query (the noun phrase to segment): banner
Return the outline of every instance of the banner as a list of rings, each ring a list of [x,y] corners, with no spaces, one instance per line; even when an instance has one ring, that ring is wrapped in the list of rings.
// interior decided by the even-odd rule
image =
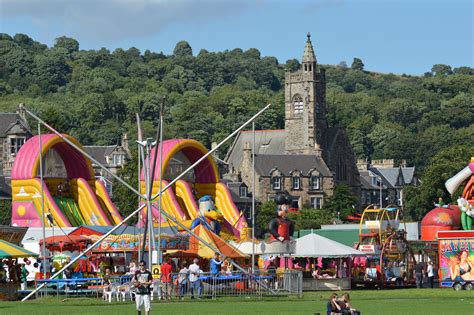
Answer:
[[[111,252],[118,251],[116,252],[131,251],[137,251],[140,243],[140,238],[143,238],[143,235],[124,234],[120,235],[111,235],[106,238],[99,244],[96,247],[93,251],[96,252]],[[189,236],[185,235],[161,235],[161,249],[164,250],[172,249],[175,250],[187,250],[189,247]],[[89,237],[94,241],[98,240],[100,236],[93,235]],[[155,235],[155,244],[157,248],[158,246],[157,237]],[[146,250],[148,250],[148,246],[146,246]]]
[[[440,276],[440,281],[454,282],[473,281],[474,279],[474,239],[464,238],[457,239],[445,239],[439,240]]]

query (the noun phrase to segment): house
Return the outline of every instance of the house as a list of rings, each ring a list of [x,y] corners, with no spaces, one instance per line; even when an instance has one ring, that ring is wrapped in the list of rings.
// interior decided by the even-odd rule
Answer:
[[[0,113],[0,145],[1,169],[3,169],[3,176],[5,176],[8,184],[15,157],[21,147],[32,135],[31,129],[26,119],[26,113],[23,104],[20,104],[16,113]]]
[[[383,207],[390,205],[403,206],[403,200],[404,196],[403,191],[407,185],[412,185],[417,186],[419,181],[415,174],[415,167],[410,167],[406,166],[406,162],[402,161],[400,165],[396,166],[393,159],[383,159],[381,160],[374,160],[370,163],[366,160],[358,160],[358,166],[361,177],[361,204],[365,206],[372,204],[380,205],[381,201]]]
[[[128,138],[127,134],[123,134],[121,141],[121,144],[104,146],[83,146],[85,152],[92,156],[95,160],[104,166],[114,174],[117,174],[118,170],[124,167],[125,164],[131,157],[129,149]],[[96,178],[101,179],[104,183],[109,193],[111,193],[112,183],[111,184],[112,176],[92,160],[92,165]]]
[[[322,208],[325,199],[332,195],[335,184],[341,183],[349,185],[356,195],[360,193],[360,180],[354,153],[343,128],[336,126],[329,126],[326,116],[326,87],[325,70],[317,62],[310,37],[308,33],[300,70],[293,72],[287,72],[285,76],[285,128],[278,130],[259,130],[255,132],[255,172],[256,188],[255,197],[262,202],[267,201],[280,192],[286,191],[293,197],[293,207],[305,207]],[[254,136],[252,131],[240,131],[227,153],[225,160],[228,164],[230,175],[241,179],[248,187],[252,187],[253,169],[251,148]]]

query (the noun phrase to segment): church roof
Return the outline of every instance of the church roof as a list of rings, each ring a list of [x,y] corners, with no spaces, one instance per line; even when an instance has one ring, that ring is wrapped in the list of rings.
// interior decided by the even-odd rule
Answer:
[[[283,175],[289,176],[291,172],[296,170],[301,171],[304,175],[308,175],[311,170],[317,170],[323,176],[331,176],[332,174],[323,160],[315,155],[291,155],[280,154],[276,155],[256,155],[255,160],[255,171],[260,175],[265,176],[269,176],[274,169],[278,169]]]
[[[302,60],[303,64],[305,62],[317,62],[316,58],[311,41],[310,37],[311,37],[310,33],[307,34],[307,39],[305,48]]]
[[[285,130],[280,129],[276,130],[255,130],[255,150],[257,155],[268,154],[281,154],[285,152],[285,140],[287,133]],[[241,165],[243,157],[243,149],[246,142],[250,143],[250,148],[252,148],[253,136],[253,132],[251,131],[242,131],[238,133],[225,158],[225,162],[232,165],[237,168]]]

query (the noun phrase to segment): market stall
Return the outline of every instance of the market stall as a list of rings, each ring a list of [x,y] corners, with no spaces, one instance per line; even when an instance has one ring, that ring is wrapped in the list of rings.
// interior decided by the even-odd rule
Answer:
[[[345,245],[316,234],[309,234],[296,240],[296,246],[295,253],[291,255],[293,259],[290,263],[290,268],[295,266],[303,271],[303,290],[311,291],[312,290],[346,290],[351,288],[351,257],[364,256],[364,253]]]

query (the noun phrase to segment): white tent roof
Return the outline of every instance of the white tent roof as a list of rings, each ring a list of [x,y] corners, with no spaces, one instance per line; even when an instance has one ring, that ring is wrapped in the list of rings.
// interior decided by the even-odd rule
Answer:
[[[360,251],[335,241],[329,239],[324,237],[317,234],[312,233],[304,236],[296,240],[296,248],[295,252],[292,256],[301,257],[313,257],[336,258],[344,257],[361,256],[365,256],[366,254]]]

